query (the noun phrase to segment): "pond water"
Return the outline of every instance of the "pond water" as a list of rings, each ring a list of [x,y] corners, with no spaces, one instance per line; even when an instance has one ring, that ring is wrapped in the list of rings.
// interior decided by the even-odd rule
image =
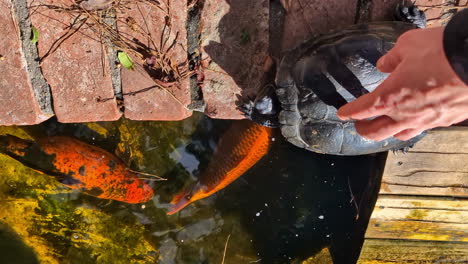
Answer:
[[[159,263],[164,264],[221,263],[333,263],[354,263],[358,256],[369,217],[375,202],[387,153],[352,157],[344,157],[316,154],[296,147],[286,142],[276,130],[268,154],[237,180],[222,190],[207,198],[195,202],[173,215],[166,215],[172,196],[186,186],[193,184],[211,159],[219,139],[234,121],[212,120],[200,114],[194,114],[191,118],[177,122],[141,122],[122,119],[118,121],[80,124],[61,124],[52,119],[40,125],[27,127],[0,127],[0,134],[11,134],[23,138],[33,138],[57,135],[68,135],[118,155],[132,169],[165,177],[167,181],[148,181],[156,196],[142,205],[100,199],[66,187],[52,177],[29,168],[8,156],[0,154],[0,263]]]

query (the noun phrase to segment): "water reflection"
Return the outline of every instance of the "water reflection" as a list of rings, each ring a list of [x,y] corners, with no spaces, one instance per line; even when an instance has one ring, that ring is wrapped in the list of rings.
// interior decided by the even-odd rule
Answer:
[[[335,263],[352,263],[356,259],[367,221],[376,196],[385,154],[351,157],[340,157],[315,154],[292,146],[275,133],[271,150],[264,158],[232,184],[213,195],[190,205],[175,215],[167,216],[166,212],[173,195],[194,182],[207,167],[221,137],[232,121],[212,120],[200,115],[195,116],[182,122],[140,122],[124,120],[89,124],[59,124],[51,121],[39,126],[24,128],[0,128],[0,134],[13,134],[20,137],[61,135],[72,136],[116,154],[124,160],[131,169],[156,174],[169,180],[163,183],[152,184],[155,195],[149,202],[135,205],[118,202],[108,202],[62,187],[45,175],[39,174],[4,155],[0,155],[0,197],[3,201],[0,210],[0,220],[21,235],[25,243],[36,251],[39,260],[53,263],[221,263],[228,236],[225,263],[298,263],[328,246]],[[351,189],[356,202],[352,201]],[[356,220],[357,208],[360,214]]]

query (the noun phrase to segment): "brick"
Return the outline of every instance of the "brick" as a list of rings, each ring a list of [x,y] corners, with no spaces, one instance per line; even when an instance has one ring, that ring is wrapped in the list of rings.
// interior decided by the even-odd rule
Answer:
[[[55,11],[45,5],[68,7],[74,2],[66,0],[28,0],[29,4],[35,6],[30,10],[32,23],[38,30],[40,34],[38,43],[39,55],[42,59],[41,64],[43,73],[51,88],[54,102],[54,109],[59,122],[75,122],[108,121],[119,119],[121,115],[116,102],[108,65],[107,55],[104,48],[99,41],[100,37],[90,24],[84,25],[74,34],[65,39],[60,43],[59,39],[70,32],[67,27],[76,18],[77,14]],[[110,98],[109,100],[99,101],[99,98],[104,99]]]
[[[0,125],[30,125],[39,123],[49,118],[54,114],[44,109],[42,109],[35,97],[33,87],[28,74],[26,62],[23,55],[19,34],[20,30],[17,20],[13,14],[12,4],[10,0],[0,0],[0,30],[2,33],[2,40],[0,44],[0,79]]]
[[[186,24],[187,10],[187,0],[161,0],[159,5],[164,11],[152,4],[145,2],[135,2],[128,5],[126,11],[118,15],[118,28],[121,35],[133,39],[138,39],[146,48],[143,57],[138,58],[136,54],[129,53],[136,65],[135,70],[122,69],[122,89],[124,93],[125,117],[135,120],[180,120],[190,116],[193,113],[186,108],[190,103],[190,84],[188,75],[187,38]],[[168,82],[173,80],[175,84],[165,88],[159,88],[145,89],[156,86],[155,80],[161,80],[165,76],[151,75],[145,70],[144,59],[150,57],[149,53],[158,51],[163,54],[172,61],[172,66],[184,75],[172,80],[162,80]],[[169,22],[165,28],[165,18],[167,13]],[[151,41],[148,40],[148,33],[151,34]],[[164,40],[161,47],[161,39]]]
[[[443,26],[447,24],[447,23],[453,15],[451,12],[448,12],[450,6],[454,6],[454,1],[448,0],[416,0],[415,5],[419,6],[421,10],[425,12],[427,20],[427,26],[432,27]]]
[[[240,119],[245,117],[237,110],[238,96],[247,96],[255,94],[262,84],[263,70],[263,65],[268,55],[269,27],[269,0],[238,0],[234,1],[222,0],[205,1],[200,19],[201,35],[201,54],[204,77],[202,88],[203,95],[206,105],[206,114],[214,118],[233,119]]]
[[[347,1],[335,0],[326,1],[318,0],[298,0],[296,1],[284,1],[285,5],[286,13],[283,36],[283,42],[282,44],[283,50],[294,48],[299,44],[316,34],[320,34],[343,28],[354,23],[357,4],[357,0],[345,0]]]

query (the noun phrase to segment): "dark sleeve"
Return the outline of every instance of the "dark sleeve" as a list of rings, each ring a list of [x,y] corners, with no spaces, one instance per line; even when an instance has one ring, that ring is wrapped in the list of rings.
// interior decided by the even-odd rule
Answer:
[[[447,58],[453,69],[462,80],[468,85],[468,9],[464,9],[456,14],[451,20],[446,27],[444,31],[443,41],[444,49]]]

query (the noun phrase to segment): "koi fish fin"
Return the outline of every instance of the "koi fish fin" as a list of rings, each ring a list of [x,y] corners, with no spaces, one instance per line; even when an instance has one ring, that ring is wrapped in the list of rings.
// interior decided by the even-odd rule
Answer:
[[[8,134],[4,135],[0,135],[0,152],[7,154],[11,153],[13,151],[23,149],[33,143],[31,141],[27,140]]]
[[[60,175],[56,174],[58,175],[50,175],[56,178],[59,182],[67,186],[71,187],[75,187],[81,185],[85,185],[79,180],[78,180],[72,176],[68,175]]]

